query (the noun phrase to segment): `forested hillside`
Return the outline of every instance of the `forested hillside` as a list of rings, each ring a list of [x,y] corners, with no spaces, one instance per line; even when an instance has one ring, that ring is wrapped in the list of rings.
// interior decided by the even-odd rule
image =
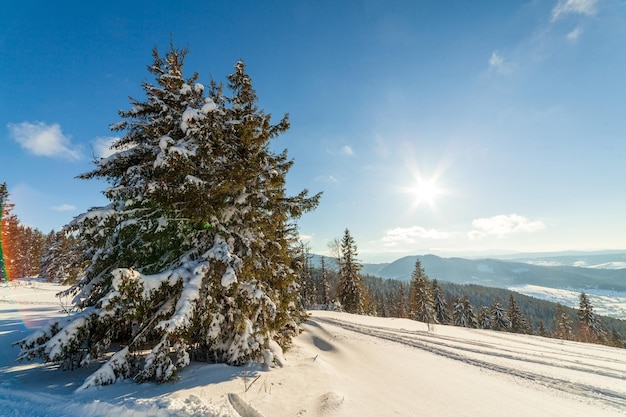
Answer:
[[[354,286],[359,289],[363,314],[384,317],[404,317],[426,322],[538,335],[549,337],[598,343],[621,347],[625,346],[626,321],[597,315],[585,292],[580,293],[578,309],[520,294],[510,290],[474,284],[461,284],[431,278],[420,262],[421,257],[413,257],[414,267],[410,282],[396,279],[387,279],[361,273],[362,284]],[[345,278],[344,273],[336,269],[337,259],[319,258],[320,267],[315,266],[317,260],[311,256],[303,245],[302,257],[301,298],[304,308],[313,309],[343,309],[343,297],[340,290]],[[340,264],[345,261],[340,250],[338,260]],[[357,263],[356,271],[361,270],[361,264]],[[351,259],[354,263],[354,252]]]

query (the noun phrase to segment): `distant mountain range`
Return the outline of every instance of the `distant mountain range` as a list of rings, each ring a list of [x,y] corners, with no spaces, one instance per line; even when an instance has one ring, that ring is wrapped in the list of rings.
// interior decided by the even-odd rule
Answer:
[[[409,281],[418,258],[429,278],[460,284],[475,284],[493,287],[506,288],[517,285],[528,284],[554,288],[601,289],[619,291],[626,291],[626,251],[604,251],[602,252],[566,252],[510,255],[506,257],[478,259],[456,258],[445,258],[434,255],[425,255],[407,256],[390,263],[374,264],[363,264],[362,273],[384,278]],[[319,264],[320,257],[315,254],[313,264]]]

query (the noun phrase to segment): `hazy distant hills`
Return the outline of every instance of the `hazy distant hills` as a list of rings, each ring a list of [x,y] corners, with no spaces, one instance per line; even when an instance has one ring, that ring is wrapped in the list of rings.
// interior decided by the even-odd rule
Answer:
[[[601,252],[565,252],[553,253],[548,255],[544,253],[526,254],[511,255],[506,257],[497,257],[497,259],[513,260],[515,261],[529,263],[546,266],[575,266],[589,268],[614,269],[622,269],[626,268],[626,251],[605,251]]]
[[[416,259],[420,260],[422,266],[430,278],[461,284],[471,283],[485,286],[505,288],[517,285],[528,284],[556,288],[591,288],[622,291],[626,291],[626,252],[579,253],[567,252],[550,254],[523,254],[510,256],[505,259],[486,259],[444,258],[434,255],[407,256],[387,264],[363,264],[362,273],[379,277],[409,281],[415,266]]]

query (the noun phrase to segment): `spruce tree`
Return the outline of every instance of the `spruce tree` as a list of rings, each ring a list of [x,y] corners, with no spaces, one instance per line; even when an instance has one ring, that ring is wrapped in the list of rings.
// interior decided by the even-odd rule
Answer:
[[[270,141],[289,128],[288,116],[272,125],[270,116],[257,108],[257,97],[243,62],[237,62],[225,88],[213,80],[206,92],[196,74],[184,79],[183,68],[187,51],[170,48],[163,58],[154,48],[152,64],[148,68],[157,83],[144,82],[145,101],[131,99],[132,109],[119,112],[122,120],[110,128],[125,134],[113,147],[114,155],[97,161],[95,169],[79,178],[107,180],[111,186],[104,191],[110,202],[107,206],[94,208],[74,219],[65,231],[78,234],[82,246],[82,260],[89,262],[82,279],[65,293],[75,296],[76,312],[67,318],[57,320],[20,342],[20,359],[42,358],[66,369],[89,365],[93,360],[109,359],[83,383],[82,388],[124,379],[167,381],[192,359],[237,365],[256,360],[270,364],[298,331],[298,322],[304,315],[298,305],[298,273],[294,259],[295,220],[318,204],[319,194],[309,198],[306,190],[295,196],[286,196],[285,180],[292,163],[285,151],[277,154],[270,150]]]
[[[421,265],[421,262],[417,258],[412,275],[409,288],[409,299],[410,317],[415,320],[421,321],[427,323],[435,322],[434,302],[430,280]]]
[[[298,258],[301,264],[300,271],[300,298],[304,309],[309,309],[318,304],[318,298],[317,291],[312,272],[311,262],[310,247],[306,244],[300,242]]]
[[[8,282],[10,278],[9,277],[10,266],[8,263],[8,255],[7,250],[10,237],[8,233],[7,221],[10,215],[13,205],[9,203],[9,195],[6,183],[1,183],[0,186],[0,282]]]
[[[481,306],[478,311],[477,319],[478,323],[478,327],[481,329],[491,329],[492,327],[492,318],[490,308],[486,306]]]
[[[5,182],[0,185],[0,238],[1,248],[0,256],[2,279],[6,282],[19,277],[18,265],[19,251],[19,222],[17,216],[11,213],[14,206],[9,200],[10,196]]]
[[[515,299],[511,293],[509,299],[509,303],[508,316],[510,323],[510,331],[514,333],[532,334],[532,329],[526,318],[522,312]]]
[[[322,290],[321,293],[321,302],[324,307],[323,308],[327,310],[331,309],[330,305],[332,301],[331,296],[330,289],[330,285],[328,277],[328,272],[326,266],[326,261],[324,256],[321,257],[320,274],[320,278]]]
[[[492,304],[490,310],[492,321],[492,329],[500,331],[509,331],[511,327],[511,323],[505,311],[500,302],[496,300]]]
[[[443,324],[447,324],[451,321],[448,304],[446,300],[445,296],[441,287],[435,278],[432,282],[432,287],[434,306],[435,318],[438,323]]]
[[[467,296],[462,299],[457,296],[454,300],[452,307],[453,310],[452,315],[453,324],[460,327],[477,328],[478,324],[477,319],[472,306]]]
[[[86,267],[86,261],[78,261],[81,259],[80,252],[82,245],[74,235],[61,231],[51,233],[47,240],[47,244],[40,261],[40,270],[39,277],[48,281],[68,285],[75,284],[79,276],[83,274]]]
[[[356,244],[348,229],[345,229],[343,238],[340,243],[340,254],[339,263],[340,285],[338,293],[339,301],[346,312],[358,314],[363,314],[365,311],[365,290],[359,273],[361,266],[357,258],[358,254]]]
[[[579,328],[578,337],[582,342],[605,343],[606,341],[606,333],[602,327],[595,313],[592,305],[586,293],[581,292],[579,298],[579,307],[578,312]]]
[[[566,312],[561,304],[557,302],[556,306],[554,319],[555,325],[553,326],[555,337],[559,339],[568,340],[573,340],[572,319]]]
[[[400,283],[398,287],[397,294],[397,300],[395,308],[395,317],[401,318],[405,318],[408,316],[407,309],[407,298],[403,283]]]

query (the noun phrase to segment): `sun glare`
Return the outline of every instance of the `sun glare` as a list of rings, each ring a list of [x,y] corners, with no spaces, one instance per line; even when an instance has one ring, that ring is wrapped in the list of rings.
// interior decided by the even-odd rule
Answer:
[[[421,205],[422,203],[426,203],[432,207],[435,205],[436,199],[442,192],[433,179],[427,180],[420,179],[412,190],[415,197],[414,205],[417,206]]]

